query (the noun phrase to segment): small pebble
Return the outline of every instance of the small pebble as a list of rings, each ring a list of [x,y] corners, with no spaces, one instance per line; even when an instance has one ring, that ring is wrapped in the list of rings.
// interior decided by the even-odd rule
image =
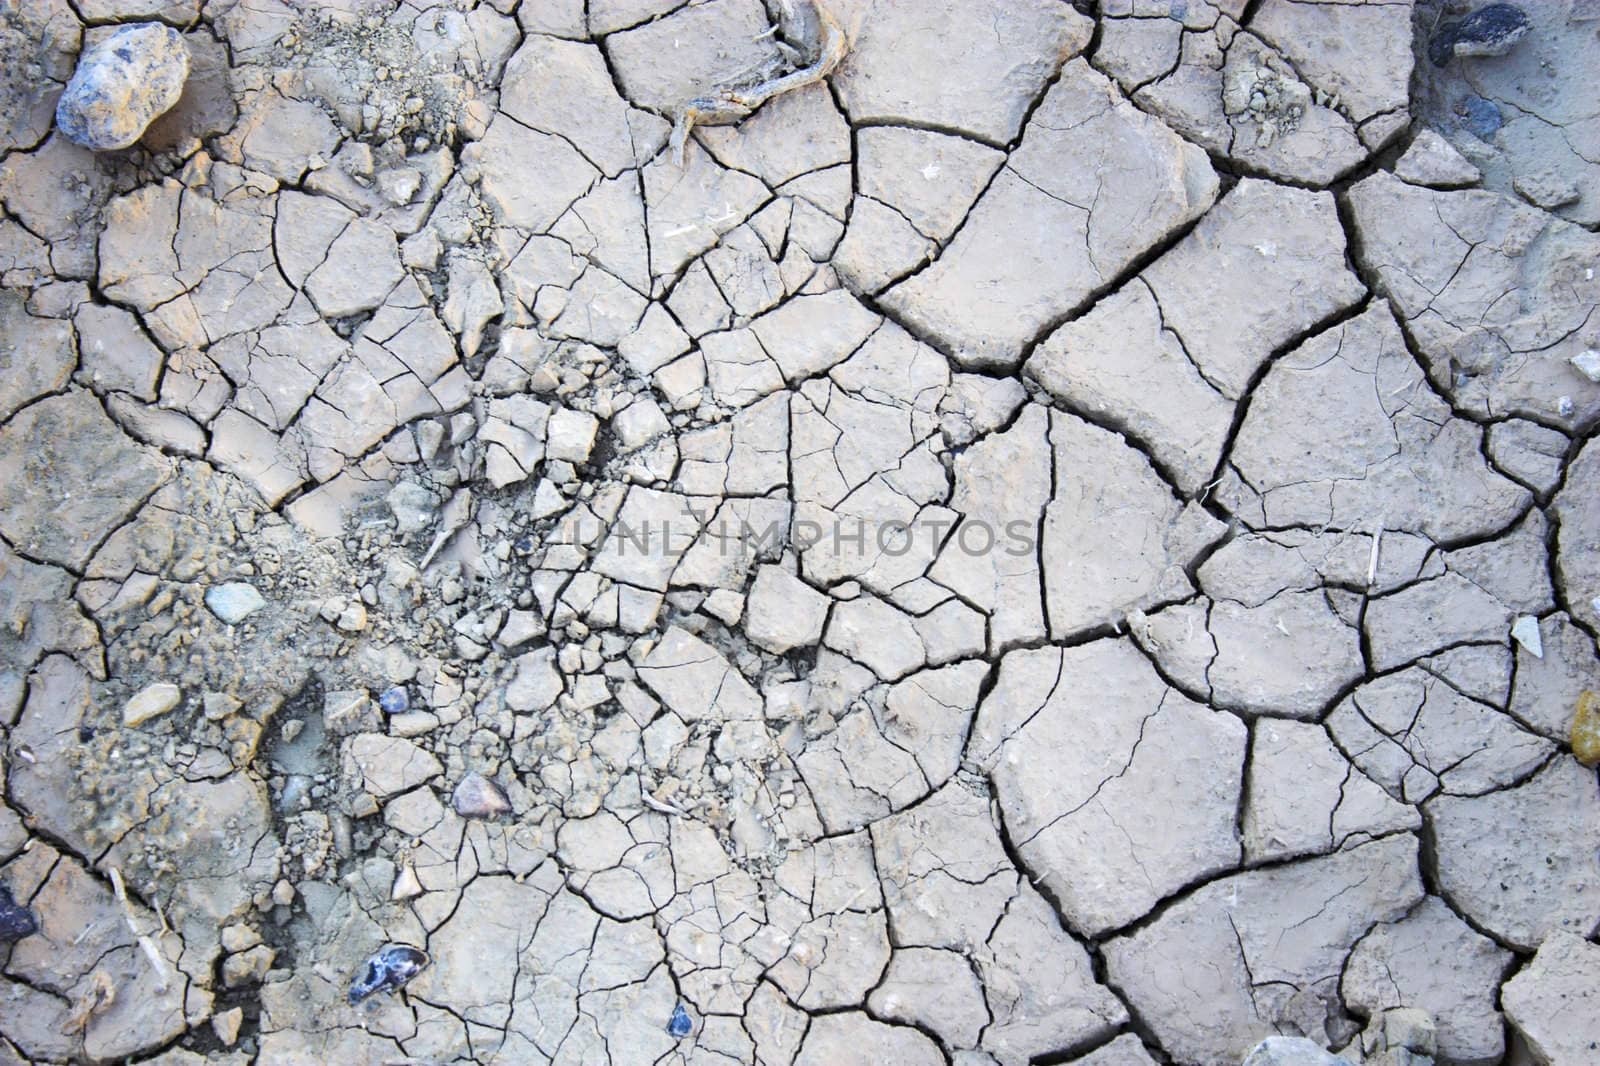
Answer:
[[[397,876],[391,891],[391,899],[395,901],[402,901],[414,898],[423,894],[424,890],[412,865],[407,863]]]
[[[123,709],[123,724],[131,728],[140,726],[145,722],[170,712],[182,701],[181,690],[175,685],[168,683],[156,683],[146,687],[129,700]]]
[[[212,1016],[211,1023],[213,1031],[224,1047],[232,1047],[237,1041],[243,1019],[243,1012],[241,1007],[235,1007]]]
[[[384,691],[379,698],[379,706],[384,713],[392,715],[402,713],[409,709],[410,703],[408,692],[403,686],[397,686]]]
[[[1538,620],[1532,616],[1524,615],[1516,620],[1511,629],[1511,636],[1526,650],[1536,658],[1542,658],[1542,640]]]
[[[236,625],[265,605],[265,599],[252,585],[241,582],[235,582],[212,587],[205,594],[204,600],[207,606],[220,620],[229,625]]]
[[[1480,140],[1489,141],[1503,125],[1503,118],[1497,106],[1490,101],[1478,96],[1469,96],[1462,101],[1458,110],[1465,128]]]
[[[16,902],[8,887],[0,885],[0,942],[9,943],[17,941],[36,932],[38,928],[37,921],[30,910]]]
[[[693,1028],[693,1022],[683,1003],[678,1003],[675,1007],[667,1026],[668,1033],[675,1038],[681,1039],[689,1035]]]
[[[1576,705],[1570,736],[1570,742],[1575,758],[1582,764],[1589,767],[1600,765],[1600,693],[1586,689],[1581,692]]]
[[[452,804],[456,813],[466,818],[488,819],[510,813],[512,809],[510,802],[503,790],[495,783],[476,772],[469,772],[460,781],[453,793]]]
[[[417,948],[403,945],[388,945],[369,958],[350,987],[347,998],[354,1006],[378,991],[396,991],[429,964],[428,955]]]
[[[335,623],[336,627],[345,633],[355,633],[360,632],[366,628],[368,621],[368,616],[365,606],[358,600],[352,600],[341,613]]]
[[[1570,359],[1570,363],[1591,382],[1600,384],[1600,351],[1592,349],[1587,349]]]

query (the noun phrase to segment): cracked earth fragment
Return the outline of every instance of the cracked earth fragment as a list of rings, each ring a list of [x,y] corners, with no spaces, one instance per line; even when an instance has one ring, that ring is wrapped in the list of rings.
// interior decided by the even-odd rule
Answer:
[[[849,45],[837,68],[730,125],[694,127],[677,159],[671,121],[711,85],[754,83],[804,65],[811,0],[457,0],[431,4],[44,0],[0,17],[0,884],[39,927],[0,947],[0,1060],[51,1063],[663,1063],[1196,1066],[1238,1062],[1274,1034],[1379,1066],[1408,1033],[1439,1065],[1584,1061],[1599,906],[1600,790],[1572,755],[1573,711],[1600,683],[1600,529],[1592,438],[1600,401],[1590,105],[1574,85],[1593,47],[1590,4],[1548,4],[1509,54],[1426,59],[1434,2],[820,0]],[[177,30],[192,70],[178,104],[123,153],[90,153],[51,128],[53,106],[83,51],[139,19]],[[350,1003],[351,979],[383,948],[429,959],[409,982]]]

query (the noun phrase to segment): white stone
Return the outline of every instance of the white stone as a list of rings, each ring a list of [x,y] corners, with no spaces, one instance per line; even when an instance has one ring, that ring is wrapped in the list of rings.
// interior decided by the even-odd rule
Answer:
[[[122,717],[124,726],[135,728],[150,720],[165,714],[177,707],[182,700],[182,693],[178,686],[170,683],[158,682],[148,686],[136,694],[124,705]]]
[[[210,587],[205,594],[205,603],[218,618],[230,625],[236,625],[265,605],[266,601],[252,584],[236,582]]]
[[[1521,647],[1525,649],[1536,658],[1543,658],[1543,648],[1538,619],[1527,615],[1517,617],[1511,628],[1511,635]]]

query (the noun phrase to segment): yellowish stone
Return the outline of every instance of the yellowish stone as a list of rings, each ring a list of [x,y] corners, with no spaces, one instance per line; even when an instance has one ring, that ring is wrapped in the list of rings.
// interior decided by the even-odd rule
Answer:
[[[1571,744],[1575,758],[1585,766],[1593,767],[1600,763],[1600,692],[1585,689],[1579,696],[1571,730]]]

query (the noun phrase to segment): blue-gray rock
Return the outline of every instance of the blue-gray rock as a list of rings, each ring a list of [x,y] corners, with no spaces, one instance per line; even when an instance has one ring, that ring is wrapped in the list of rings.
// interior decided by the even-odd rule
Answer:
[[[693,1026],[693,1021],[683,1004],[679,1002],[675,1007],[667,1026],[668,1033],[675,1038],[682,1039],[691,1033]]]
[[[380,991],[396,991],[429,964],[427,953],[413,947],[402,945],[388,945],[369,958],[348,991],[348,1001],[353,1005]]]
[[[409,709],[410,704],[408,691],[403,687],[396,686],[384,691],[379,698],[379,707],[386,714],[399,714]]]
[[[221,620],[230,625],[236,625],[265,605],[265,599],[252,585],[241,582],[235,582],[212,587],[205,592],[204,600],[208,608]]]
[[[150,22],[125,25],[84,51],[56,109],[56,124],[70,140],[96,151],[123,149],[135,143],[152,121],[178,103],[189,69],[189,55],[182,37],[175,29],[160,23]]]
[[[8,887],[0,885],[0,943],[10,943],[32,934],[38,930],[37,921],[30,910],[16,902]]]
[[[1466,98],[1461,102],[1458,109],[1463,125],[1468,131],[1481,140],[1488,142],[1503,125],[1503,117],[1497,106],[1491,101],[1479,96],[1474,95]]]

